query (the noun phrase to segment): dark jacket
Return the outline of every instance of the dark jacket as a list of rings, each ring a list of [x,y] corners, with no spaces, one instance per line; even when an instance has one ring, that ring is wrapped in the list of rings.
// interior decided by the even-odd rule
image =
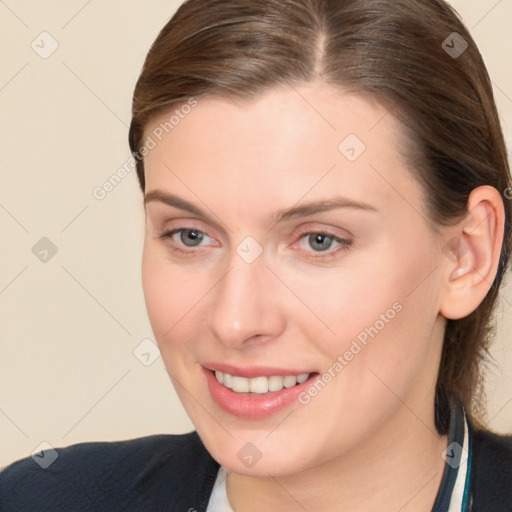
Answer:
[[[86,512],[136,512],[140,511],[163,512],[202,512],[206,510],[219,467],[206,450],[196,432],[183,435],[157,435],[119,442],[93,443],[83,443],[57,450],[58,458],[45,470],[32,458],[24,459],[13,464],[0,473],[0,512]],[[499,436],[492,433],[473,431],[472,491],[474,512],[512,512],[512,437]]]

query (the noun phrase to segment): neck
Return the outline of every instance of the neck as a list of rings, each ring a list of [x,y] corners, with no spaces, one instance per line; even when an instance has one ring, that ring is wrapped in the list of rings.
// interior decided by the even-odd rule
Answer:
[[[342,508],[344,512],[368,512],[378,510],[382,512],[430,512],[440,484],[445,463],[440,455],[447,445],[447,437],[438,435],[435,428],[432,405],[425,408],[424,413],[417,416],[406,406],[402,405],[388,422],[364,444],[325,463],[297,474],[275,477],[258,478],[230,473],[227,482],[228,499],[236,512],[250,512],[263,510],[289,512],[301,510],[336,511]]]

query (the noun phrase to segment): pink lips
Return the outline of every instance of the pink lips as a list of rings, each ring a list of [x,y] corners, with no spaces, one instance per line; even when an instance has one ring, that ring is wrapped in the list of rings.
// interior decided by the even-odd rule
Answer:
[[[239,368],[224,364],[205,363],[202,368],[205,375],[210,393],[215,402],[225,411],[235,416],[250,419],[260,419],[268,417],[284,409],[293,403],[298,401],[299,394],[307,389],[319,375],[314,373],[303,383],[277,391],[264,394],[237,393],[219,383],[215,375],[215,370],[247,378],[253,378],[258,376],[289,375],[298,375],[311,372],[276,368],[253,367],[247,368]]]

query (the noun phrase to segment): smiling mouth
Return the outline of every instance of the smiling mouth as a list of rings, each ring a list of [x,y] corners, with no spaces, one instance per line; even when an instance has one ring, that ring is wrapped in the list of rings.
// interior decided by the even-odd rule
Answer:
[[[282,376],[278,375],[272,376],[261,376],[249,378],[233,375],[219,371],[215,371],[215,376],[218,382],[226,388],[231,390],[236,393],[247,394],[265,394],[280,391],[284,388],[290,388],[302,383],[317,373],[305,373],[298,375],[290,375]]]

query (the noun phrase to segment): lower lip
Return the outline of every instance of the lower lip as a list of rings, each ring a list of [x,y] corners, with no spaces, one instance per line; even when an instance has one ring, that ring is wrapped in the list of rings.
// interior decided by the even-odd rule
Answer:
[[[219,383],[213,371],[202,368],[205,373],[209,390],[212,397],[217,404],[225,411],[235,416],[250,419],[262,419],[273,415],[281,411],[289,406],[293,403],[298,401],[298,396],[310,386],[319,375],[315,374],[302,383],[278,391],[262,394],[237,393]]]

